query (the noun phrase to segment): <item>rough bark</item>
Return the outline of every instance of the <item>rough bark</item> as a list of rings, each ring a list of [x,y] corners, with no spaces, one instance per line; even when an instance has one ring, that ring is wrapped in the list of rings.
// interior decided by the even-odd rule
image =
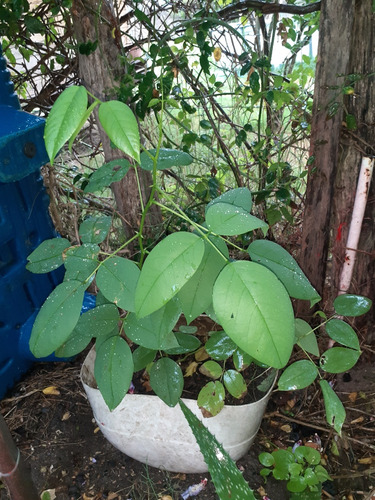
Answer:
[[[301,266],[324,299],[326,306],[330,307],[339,290],[339,278],[341,272],[362,156],[374,157],[375,151],[375,85],[374,76],[369,75],[373,70],[375,18],[372,8],[372,0],[326,0],[322,5],[311,142],[311,153],[315,158],[308,180],[300,262]],[[375,230],[374,222],[375,210],[375,181],[370,186],[369,197],[356,259],[352,282],[349,292],[364,295],[375,300],[375,265],[374,252]],[[358,79],[354,85],[354,94],[344,94],[343,101],[339,96],[342,90],[329,90],[330,86],[342,87],[350,81],[342,75],[358,75]],[[340,104],[340,109],[332,119],[327,119],[327,110],[333,98]],[[374,307],[371,313],[356,321],[357,326],[373,324],[375,317]],[[351,131],[345,124],[345,114],[352,114],[355,118],[358,127]],[[301,316],[307,313],[306,308],[299,303],[298,311]]]
[[[330,105],[336,100],[341,107],[342,98],[334,87],[340,86],[343,80],[339,75],[346,74],[349,61],[350,37],[353,18],[352,17],[353,0],[326,0],[321,3],[320,33],[315,80],[314,101],[312,117],[310,156],[315,159],[310,168],[308,179],[301,246],[300,265],[318,292],[322,294],[325,280],[329,243],[329,231],[333,197],[333,189],[337,166],[341,125],[343,114],[342,107],[330,118],[328,112]],[[301,316],[307,313],[305,304],[298,304],[298,311]]]
[[[77,44],[98,41],[98,45],[95,51],[88,55],[79,54],[79,74],[83,85],[94,95],[103,101],[116,98],[114,89],[119,85],[119,79],[125,67],[121,64],[120,57],[122,50],[120,32],[111,3],[107,1],[91,0],[74,0],[72,8],[73,23]],[[118,211],[123,221],[126,237],[130,238],[135,235],[138,229],[141,216],[141,207],[135,170],[131,168],[123,180],[111,185]],[[106,161],[125,157],[122,152],[111,147],[110,141],[100,126],[97,120],[104,153]],[[140,181],[143,201],[145,204],[149,196],[152,182],[150,173],[138,168],[137,170]],[[154,205],[145,226],[145,235],[151,236],[153,227],[161,222],[160,213]]]
[[[355,117],[357,128],[353,130],[349,130],[343,125],[340,144],[340,153],[333,198],[334,202],[331,223],[332,237],[331,300],[339,289],[339,280],[342,268],[348,230],[351,220],[353,206],[359,171],[362,157],[375,157],[375,77],[368,74],[373,73],[374,63],[375,27],[375,16],[372,10],[372,0],[356,0],[353,11],[353,23],[351,33],[350,58],[348,70],[349,74],[359,75],[359,79],[354,85],[354,94],[350,94],[345,97],[345,105],[347,112]],[[356,257],[352,282],[348,292],[368,296],[374,301],[375,297],[375,253],[374,249],[375,233],[374,219],[375,215],[375,180],[374,177],[370,186],[369,196]],[[375,318],[375,308],[373,307],[371,313],[356,321],[357,326],[374,324]],[[374,336],[368,336],[368,341],[375,340]]]

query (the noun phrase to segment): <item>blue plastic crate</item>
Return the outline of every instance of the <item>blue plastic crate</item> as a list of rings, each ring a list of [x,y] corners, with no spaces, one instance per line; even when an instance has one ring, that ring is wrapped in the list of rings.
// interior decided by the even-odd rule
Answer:
[[[40,167],[48,161],[43,138],[45,120],[21,111],[18,100],[14,92],[1,50],[0,43],[0,347],[0,399],[36,360],[29,349],[29,339],[36,314],[49,294],[63,279],[63,268],[47,274],[33,274],[26,270],[27,256],[44,240],[58,236],[48,212],[49,198],[45,190],[40,173]],[[87,294],[84,305],[86,309],[94,306],[94,299]],[[49,356],[48,360],[58,360]]]

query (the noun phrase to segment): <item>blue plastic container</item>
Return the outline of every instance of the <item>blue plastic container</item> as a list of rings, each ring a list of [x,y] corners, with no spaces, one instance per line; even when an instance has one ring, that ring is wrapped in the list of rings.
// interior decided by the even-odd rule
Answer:
[[[0,43],[0,398],[4,397],[5,393],[36,360],[29,349],[29,339],[36,314],[47,297],[64,276],[62,268],[47,274],[33,274],[26,270],[27,257],[43,240],[58,236],[48,212],[49,198],[45,190],[40,173],[40,167],[48,161],[43,138],[44,120],[22,111],[12,85],[1,50]],[[87,298],[86,307],[93,307],[93,298]]]

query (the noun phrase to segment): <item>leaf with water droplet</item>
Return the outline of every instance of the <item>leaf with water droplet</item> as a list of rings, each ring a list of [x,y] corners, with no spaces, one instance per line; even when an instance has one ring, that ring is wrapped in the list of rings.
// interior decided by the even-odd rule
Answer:
[[[29,271],[35,273],[47,273],[57,268],[63,264],[63,252],[70,246],[70,242],[64,238],[51,238],[53,239],[44,240],[27,258],[29,262],[27,263],[26,268]]]

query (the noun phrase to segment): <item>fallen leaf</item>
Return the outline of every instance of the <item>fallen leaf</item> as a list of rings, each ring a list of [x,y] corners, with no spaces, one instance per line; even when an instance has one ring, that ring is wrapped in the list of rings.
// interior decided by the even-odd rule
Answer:
[[[98,428],[97,426],[94,430],[94,434],[98,433],[100,430],[99,426]]]
[[[109,492],[108,497],[107,495],[107,500],[114,500],[120,497],[119,496],[117,493]]]
[[[55,489],[48,489],[50,490],[46,490],[41,493],[41,500],[55,500],[56,498]]]
[[[96,497],[85,495],[87,494],[83,493],[82,498],[84,500],[91,500]]]
[[[364,417],[362,416],[360,417],[358,417],[358,418],[351,421],[350,424],[355,424],[362,423],[364,421]]]
[[[184,377],[189,377],[196,373],[197,369],[199,365],[197,362],[193,361],[187,366],[187,367],[185,371]]]
[[[364,458],[358,459],[358,463],[368,465],[373,463],[375,457],[371,456],[370,457],[366,457]]]
[[[222,54],[222,52],[220,48],[218,47],[217,46],[214,50],[213,54],[214,56],[215,61],[220,61]]]
[[[58,390],[56,386],[48,386],[42,390],[43,394],[48,395],[60,395],[60,391]]]
[[[348,396],[349,401],[352,403],[354,403],[356,401],[358,394],[357,392],[351,392]]]
[[[196,351],[194,356],[196,361],[199,362],[209,359],[209,356],[207,352],[206,351],[204,346],[202,346]]]
[[[68,420],[71,416],[71,413],[68,411],[64,413],[61,420],[64,421]]]
[[[287,433],[291,433],[292,431],[292,429],[290,425],[289,424],[285,424],[280,427],[281,430]]]
[[[163,495],[160,500],[173,500],[171,496],[169,495]]]

